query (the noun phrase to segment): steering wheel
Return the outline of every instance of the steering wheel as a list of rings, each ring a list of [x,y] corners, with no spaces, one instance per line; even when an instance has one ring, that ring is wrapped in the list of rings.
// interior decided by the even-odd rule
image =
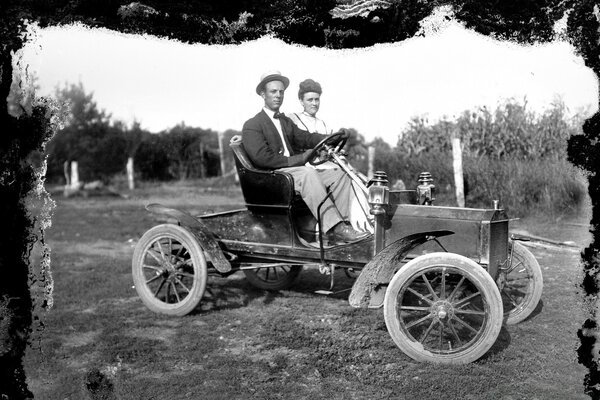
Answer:
[[[337,152],[343,148],[346,143],[348,138],[345,135],[345,133],[340,131],[332,134],[325,138],[320,141],[311,151],[308,163],[314,166],[322,164],[328,161],[327,159],[319,159],[315,157],[316,154],[331,147],[334,147],[334,151]]]

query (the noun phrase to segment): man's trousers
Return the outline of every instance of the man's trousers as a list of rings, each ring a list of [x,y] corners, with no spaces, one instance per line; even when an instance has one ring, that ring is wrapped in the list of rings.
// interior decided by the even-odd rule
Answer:
[[[295,190],[298,191],[312,213],[317,219],[317,210],[319,205],[323,200],[327,194],[327,187],[331,192],[331,196],[326,201],[321,208],[321,221],[323,232],[327,232],[338,223],[348,219],[350,212],[350,200],[353,195],[351,179],[347,176],[345,172],[338,168],[332,169],[322,169],[320,170],[305,166],[290,167],[278,169],[293,175]]]

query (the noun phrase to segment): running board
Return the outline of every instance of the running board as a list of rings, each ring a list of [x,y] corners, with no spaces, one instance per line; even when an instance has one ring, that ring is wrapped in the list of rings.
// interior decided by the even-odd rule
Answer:
[[[340,293],[348,291],[349,291],[353,288],[346,288],[348,289],[343,289],[338,291],[324,290],[318,290],[314,291],[315,294],[324,295],[328,296],[331,295]]]

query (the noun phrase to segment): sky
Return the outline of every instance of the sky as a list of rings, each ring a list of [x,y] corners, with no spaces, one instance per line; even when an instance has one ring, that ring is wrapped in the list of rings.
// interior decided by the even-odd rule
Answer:
[[[598,81],[567,42],[556,41],[549,44],[527,46],[495,40],[468,30],[452,19],[442,24],[423,21],[423,36],[391,44],[382,44],[363,49],[333,50],[286,44],[270,36],[238,45],[193,45],[149,36],[129,35],[104,29],[92,29],[77,25],[39,29],[33,26],[34,37],[19,55],[28,72],[36,76],[40,96],[52,95],[58,86],[81,82],[87,92],[92,92],[98,105],[117,119],[129,124],[136,120],[146,129],[156,133],[180,123],[218,131],[241,130],[244,122],[259,111],[264,103],[254,90],[264,71],[279,70],[291,80],[281,111],[302,112],[297,96],[298,83],[309,77],[320,82],[323,88],[319,116],[332,128],[356,128],[368,141],[378,136],[393,145],[412,116],[424,116],[431,121],[457,116],[465,110],[485,106],[492,109],[508,99],[526,100],[529,108],[541,113],[560,97],[572,113],[582,112],[587,116],[596,111],[598,103]]]

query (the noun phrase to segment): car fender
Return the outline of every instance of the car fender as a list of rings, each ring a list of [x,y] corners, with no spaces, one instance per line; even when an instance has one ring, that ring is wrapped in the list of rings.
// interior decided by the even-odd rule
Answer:
[[[453,234],[453,231],[443,230],[412,234],[402,238],[388,245],[377,254],[363,268],[352,288],[349,298],[349,302],[352,307],[359,308],[378,308],[382,306],[388,283],[390,282],[396,271],[401,260],[414,248],[428,241],[436,238]]]
[[[226,258],[213,234],[205,224],[188,213],[183,211],[161,205],[161,204],[154,203],[149,204],[145,207],[148,211],[158,215],[164,215],[176,219],[182,227],[187,228],[196,238],[204,251],[206,256],[212,263],[215,268],[221,273],[226,273],[231,271],[231,265]]]

